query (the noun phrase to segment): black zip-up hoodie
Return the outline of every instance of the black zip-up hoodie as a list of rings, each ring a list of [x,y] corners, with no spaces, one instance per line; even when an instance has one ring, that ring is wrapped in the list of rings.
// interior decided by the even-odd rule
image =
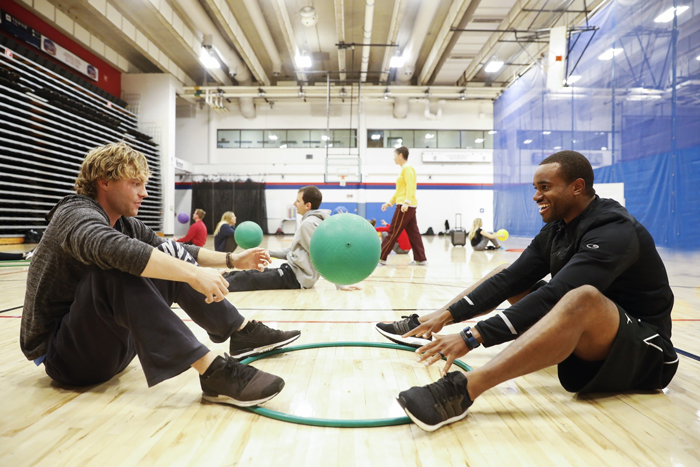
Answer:
[[[551,272],[552,278],[547,285],[536,290],[503,312],[475,324],[486,347],[513,340],[542,318],[568,292],[583,285],[593,285],[608,298],[620,306],[631,316],[656,327],[660,335],[670,342],[671,335],[671,312],[674,301],[665,267],[656,249],[653,239],[647,230],[615,200],[596,197],[582,213],[568,224],[561,220],[546,224],[520,257],[508,268],[486,281],[465,297],[448,308],[457,322],[467,320],[497,306],[508,298],[527,290]]]

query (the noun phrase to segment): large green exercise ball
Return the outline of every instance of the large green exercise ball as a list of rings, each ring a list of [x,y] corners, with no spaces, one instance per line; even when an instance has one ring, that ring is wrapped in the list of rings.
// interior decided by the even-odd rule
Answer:
[[[234,238],[236,242],[241,248],[246,249],[257,247],[261,244],[263,237],[263,232],[261,228],[257,223],[250,221],[246,221],[236,226],[234,233]]]
[[[374,228],[367,220],[355,214],[344,213],[334,215],[321,223],[313,233],[310,243],[310,256],[313,265],[322,277],[331,282],[338,285],[350,285],[361,281],[368,277],[377,266],[380,255],[381,244]]]

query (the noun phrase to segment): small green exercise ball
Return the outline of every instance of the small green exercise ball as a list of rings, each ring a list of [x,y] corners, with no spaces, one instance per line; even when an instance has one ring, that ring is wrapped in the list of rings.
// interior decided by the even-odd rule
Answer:
[[[314,232],[310,242],[310,256],[313,265],[322,277],[331,282],[338,285],[348,285],[357,283],[368,277],[377,266],[380,254],[381,244],[374,228],[366,219],[354,214],[344,213],[334,215],[321,223]]]
[[[236,242],[241,248],[246,249],[257,247],[261,244],[263,237],[263,232],[261,228],[257,223],[250,221],[246,221],[236,226],[234,233],[234,238]]]

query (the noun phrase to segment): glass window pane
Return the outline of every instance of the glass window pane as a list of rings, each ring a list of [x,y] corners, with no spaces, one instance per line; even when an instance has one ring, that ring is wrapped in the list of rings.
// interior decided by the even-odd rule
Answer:
[[[240,147],[240,130],[217,130],[217,148],[236,148]]]
[[[264,148],[279,148],[283,141],[287,139],[286,130],[264,130]]]
[[[465,130],[461,132],[461,147],[468,149],[479,149],[484,148],[485,137],[484,136],[484,131],[476,130]]]
[[[327,130],[310,130],[310,147],[315,148],[322,148],[326,146],[326,142],[330,139],[327,134]]]
[[[415,148],[437,148],[437,130],[414,130],[415,138]]]
[[[240,148],[263,148],[263,130],[241,130]]]
[[[332,130],[332,138],[330,142],[329,147],[342,148],[348,148],[353,147],[350,140],[351,138],[351,130]]]
[[[386,138],[386,143],[385,147],[397,148],[403,146],[410,148],[416,147],[414,144],[413,134],[413,130],[390,130],[389,133],[389,137]]]
[[[310,130],[287,130],[287,135],[286,144],[288,148],[305,148],[309,147],[310,135]]]
[[[384,131],[380,130],[367,130],[367,148],[381,148],[385,147],[384,144]]]
[[[490,130],[492,131],[485,131],[484,134],[484,148],[487,149],[493,149],[493,145],[494,135],[496,134],[494,130]]]
[[[439,130],[437,133],[437,148],[460,148],[460,132],[456,131]]]

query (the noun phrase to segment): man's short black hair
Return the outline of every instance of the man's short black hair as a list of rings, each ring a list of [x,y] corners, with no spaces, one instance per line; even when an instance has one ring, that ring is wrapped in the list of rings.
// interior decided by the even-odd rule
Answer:
[[[322,200],[322,193],[317,187],[313,186],[306,186],[299,189],[299,192],[302,193],[302,199],[306,205],[306,203],[311,203],[311,209],[315,210],[319,208],[321,204]]]
[[[403,158],[404,160],[408,160],[409,152],[408,148],[404,146],[402,146],[400,147],[395,149],[395,153],[400,154]]]
[[[584,180],[586,192],[589,196],[595,196],[595,189],[593,188],[594,178],[594,173],[591,165],[588,159],[579,152],[568,150],[564,150],[551,155],[545,158],[539,165],[555,163],[559,163],[559,175],[563,178],[565,182],[569,184],[580,178]]]

